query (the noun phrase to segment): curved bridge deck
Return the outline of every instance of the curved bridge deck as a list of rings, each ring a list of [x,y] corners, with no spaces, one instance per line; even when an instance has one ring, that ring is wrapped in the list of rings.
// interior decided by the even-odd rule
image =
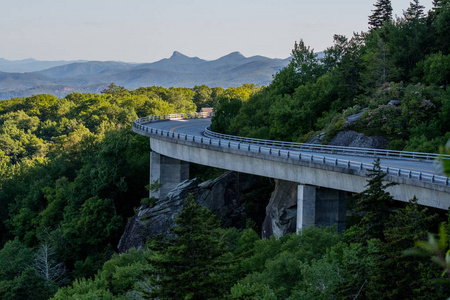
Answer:
[[[162,155],[182,161],[191,162],[231,170],[290,181],[305,185],[310,185],[351,192],[360,192],[365,188],[367,177],[367,170],[372,168],[373,157],[381,156],[382,168],[387,174],[386,181],[398,183],[388,190],[396,200],[407,201],[414,196],[418,198],[420,204],[448,210],[450,204],[450,186],[448,178],[441,173],[435,170],[436,166],[433,162],[434,154],[405,152],[386,155],[386,151],[374,156],[372,150],[381,151],[374,149],[365,149],[370,154],[352,153],[355,148],[337,147],[338,152],[333,149],[313,150],[295,148],[284,145],[262,144],[261,140],[254,142],[248,139],[221,135],[214,137],[214,133],[208,132],[209,137],[205,136],[204,129],[209,125],[210,121],[205,114],[183,116],[177,115],[152,117],[155,119],[144,118],[136,120],[132,127],[135,132],[149,137],[152,150]]]

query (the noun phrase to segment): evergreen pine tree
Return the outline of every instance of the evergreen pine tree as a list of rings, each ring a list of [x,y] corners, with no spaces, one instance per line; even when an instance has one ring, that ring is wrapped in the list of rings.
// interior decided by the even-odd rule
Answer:
[[[389,0],[377,0],[377,3],[374,4],[375,8],[376,9],[372,10],[373,14],[369,17],[369,25],[370,25],[369,29],[372,30],[382,27],[383,23],[390,21],[392,17],[392,10],[391,1]]]
[[[394,183],[383,184],[383,179],[386,174],[381,170],[380,161],[378,157],[368,175],[370,178],[366,186],[367,188],[358,195],[357,207],[357,211],[365,214],[360,223],[361,235],[362,240],[367,240],[373,238],[377,238],[383,241],[385,240],[384,235],[384,230],[392,210],[394,199],[385,189],[396,184]]]
[[[433,7],[431,11],[430,11],[432,15],[436,16],[440,14],[446,7],[450,5],[450,0],[433,0],[432,3],[433,3]]]
[[[444,2],[446,1],[438,0],[433,0],[432,3],[433,3],[433,7],[434,9],[438,9],[442,8],[443,1]]]
[[[448,288],[445,292],[433,282],[439,269],[431,264],[427,257],[408,256],[404,255],[404,251],[414,246],[415,242],[426,238],[430,229],[434,227],[436,221],[437,215],[430,212],[428,208],[419,205],[416,196],[404,207],[400,208],[390,215],[385,227],[384,234],[386,241],[380,245],[382,259],[376,261],[372,268],[373,274],[371,278],[369,286],[371,287],[368,297],[375,299],[381,298],[394,299],[418,299],[423,295],[430,299],[444,299]]]
[[[410,4],[409,8],[405,11],[404,10],[404,15],[405,19],[410,20],[416,20],[421,18],[424,17],[424,6],[420,5],[419,0],[413,0],[413,2],[410,2]]]
[[[191,194],[185,201],[185,207],[175,221],[176,225],[171,231],[176,237],[153,243],[149,248],[155,252],[149,259],[149,263],[155,268],[152,278],[155,289],[146,293],[150,298],[171,299],[210,299],[222,297],[224,293],[230,289],[233,283],[229,275],[230,262],[233,257],[230,251],[226,250],[226,243],[220,233],[219,221],[209,210],[196,203]]]

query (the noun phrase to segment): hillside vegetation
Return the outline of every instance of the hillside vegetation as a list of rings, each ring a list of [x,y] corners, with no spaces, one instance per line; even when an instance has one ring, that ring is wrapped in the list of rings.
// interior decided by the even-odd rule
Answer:
[[[139,117],[180,112],[193,112],[204,106],[210,106],[215,98],[235,96],[249,97],[256,87],[251,85],[228,89],[197,86],[192,89],[151,87],[131,91],[112,83],[102,94],[86,94],[72,93],[61,99],[51,95],[40,95],[24,98],[17,98],[0,102],[0,250],[0,299],[47,299],[61,286],[70,282],[74,279],[92,276],[114,252],[128,218],[134,214],[134,210],[148,195],[149,150],[148,139],[132,132],[131,123]]]
[[[391,149],[431,152],[436,152],[450,137],[450,65],[450,12],[447,1],[436,1],[435,7],[426,15],[417,0],[413,1],[403,17],[393,20],[389,17],[389,9],[384,13],[388,16],[374,14],[375,21],[368,32],[356,33],[351,38],[339,35],[334,35],[334,46],[326,49],[324,57],[320,58],[301,39],[294,47],[289,65],[278,72],[271,83],[247,101],[232,100],[214,104],[216,114],[211,128],[224,133],[259,138],[304,142],[315,135],[321,135],[323,143],[327,143],[339,130],[352,129],[370,135],[379,135],[389,138]],[[346,117],[364,110],[363,114],[356,123],[348,124]],[[392,100],[402,101],[399,106],[387,105]],[[387,1],[380,1],[382,5],[391,4]],[[382,22],[383,17],[388,21]]]

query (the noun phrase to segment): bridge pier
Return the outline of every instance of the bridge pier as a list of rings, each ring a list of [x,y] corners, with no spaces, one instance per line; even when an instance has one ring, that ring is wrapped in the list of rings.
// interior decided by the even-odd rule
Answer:
[[[299,184],[297,192],[297,232],[301,232],[303,228],[315,225],[316,226],[327,226],[336,225],[339,232],[343,231],[345,228],[346,206],[346,192],[327,188],[319,188],[315,186]]]
[[[150,155],[150,184],[154,184],[157,180],[162,186],[156,191],[149,191],[149,197],[154,197],[159,199],[165,196],[174,188],[180,183],[185,180],[189,179],[189,162],[184,161],[168,157],[160,154],[154,151],[152,151]]]

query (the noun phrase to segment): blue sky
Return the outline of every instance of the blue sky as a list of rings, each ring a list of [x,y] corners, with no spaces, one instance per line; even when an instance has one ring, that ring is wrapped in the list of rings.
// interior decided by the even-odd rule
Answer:
[[[367,19],[376,1],[356,0],[329,1],[321,0],[188,0],[38,0],[0,0],[0,10],[2,14],[0,21],[0,57],[11,60],[31,58],[42,60],[116,60],[132,62],[150,62],[169,57],[175,50],[189,56],[196,56],[208,60],[215,59],[234,51],[239,51],[246,56],[261,55],[274,58],[284,58],[288,57],[295,41],[302,39],[318,52],[332,45],[334,34],[352,35],[353,31],[367,31]],[[409,5],[410,0],[391,0],[395,15],[401,16]],[[426,11],[431,8],[431,0],[422,0],[421,4],[426,7]]]

